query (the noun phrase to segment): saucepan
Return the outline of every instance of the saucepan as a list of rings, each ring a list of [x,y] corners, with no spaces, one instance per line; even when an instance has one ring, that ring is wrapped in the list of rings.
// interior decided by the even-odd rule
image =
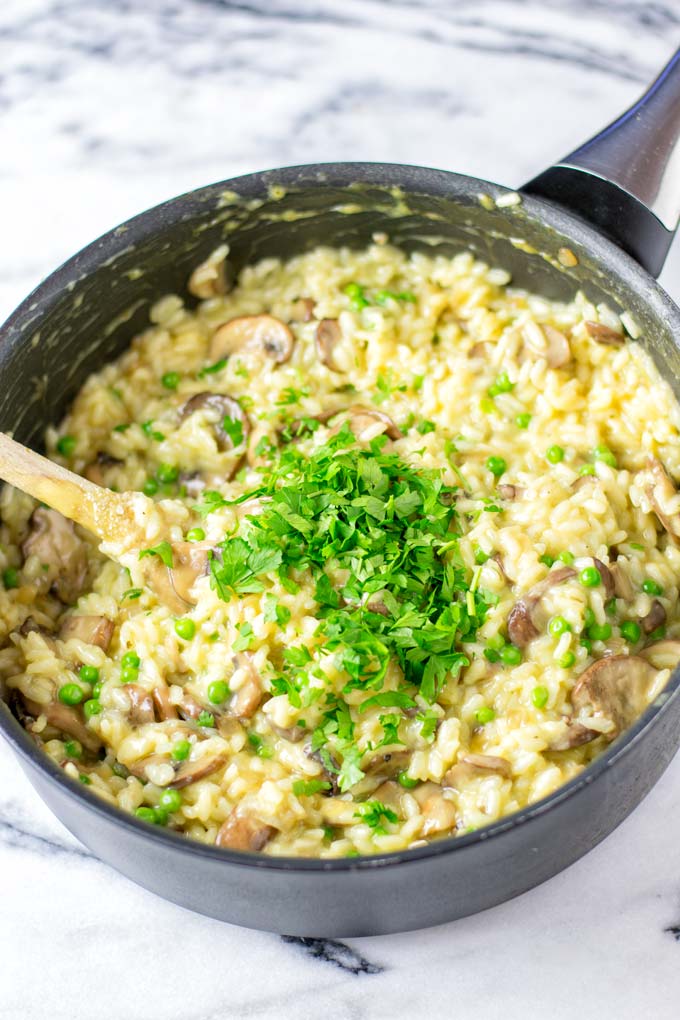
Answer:
[[[400,247],[452,255],[464,248],[511,272],[515,284],[560,301],[579,291],[632,317],[659,370],[680,398],[680,312],[656,282],[680,214],[680,53],[676,55],[642,99],[596,137],[515,193],[493,183],[436,169],[376,163],[335,163],[268,170],[201,188],[142,213],[88,246],[44,280],[2,327],[0,349],[0,428],[35,446],[49,423],[57,422],[88,375],[119,354],[146,324],[150,304],[167,292],[183,292],[191,269],[226,239],[234,270],[265,256],[289,257],[322,244],[362,247],[379,231]],[[195,911],[242,925],[305,936],[361,936],[433,925],[488,908],[543,882],[593,848],[633,810],[665,769],[680,742],[680,670],[675,670],[660,698],[586,770],[548,797],[486,828],[406,851],[375,856],[325,860],[277,857],[217,849],[149,825],[104,803],[39,750],[3,701],[0,705],[0,726],[36,790],[68,829],[103,860],[148,889]]]

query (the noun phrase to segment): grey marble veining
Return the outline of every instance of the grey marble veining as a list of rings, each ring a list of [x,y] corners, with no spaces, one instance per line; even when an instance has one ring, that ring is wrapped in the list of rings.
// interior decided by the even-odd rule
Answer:
[[[337,159],[390,160],[451,168],[517,185],[588,136],[628,104],[680,41],[680,2],[650,3],[640,0],[326,0],[148,0],[5,0],[0,9],[0,318],[53,267],[88,241],[136,211],[197,185],[263,167]],[[213,1020],[326,1016],[355,1020],[419,1016],[519,1020],[527,1017],[670,1020],[680,1016],[680,763],[677,759],[648,799],[606,842],[559,877],[508,904],[458,923],[423,932],[346,942],[287,938],[231,927],[187,912],[142,891],[104,865],[74,840],[38,800],[6,747],[0,746],[0,1020],[119,1020]],[[675,246],[661,280],[678,299],[680,257]]]

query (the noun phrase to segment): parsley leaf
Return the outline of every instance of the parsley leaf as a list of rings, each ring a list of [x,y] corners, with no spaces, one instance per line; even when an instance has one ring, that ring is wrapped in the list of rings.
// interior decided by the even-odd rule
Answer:
[[[161,559],[165,566],[171,569],[173,566],[173,552],[171,544],[166,539],[154,547],[149,548],[139,551],[139,558],[140,560],[148,556],[157,556]]]
[[[292,785],[292,791],[297,796],[310,796],[317,793],[331,788],[331,784],[327,781],[315,779],[309,780],[295,780]]]
[[[387,822],[395,825],[398,821],[398,816],[396,812],[380,801],[373,800],[364,802],[358,806],[355,816],[363,821],[377,834],[385,834],[386,831],[382,823],[383,819]]]

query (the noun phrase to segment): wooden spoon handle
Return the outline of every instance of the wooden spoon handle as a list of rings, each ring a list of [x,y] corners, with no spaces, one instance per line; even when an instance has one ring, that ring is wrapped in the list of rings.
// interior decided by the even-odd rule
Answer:
[[[117,540],[123,532],[129,535],[131,521],[128,500],[122,495],[96,485],[20,444],[3,433],[0,433],[0,478],[20,489],[91,531],[103,540]]]

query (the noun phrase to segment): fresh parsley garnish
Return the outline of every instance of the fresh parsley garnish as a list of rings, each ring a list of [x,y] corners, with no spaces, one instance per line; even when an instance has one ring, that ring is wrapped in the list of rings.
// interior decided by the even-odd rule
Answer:
[[[158,556],[167,568],[171,569],[173,566],[173,552],[171,544],[165,540],[154,547],[149,548],[139,551],[139,558],[140,560],[148,556]]]

